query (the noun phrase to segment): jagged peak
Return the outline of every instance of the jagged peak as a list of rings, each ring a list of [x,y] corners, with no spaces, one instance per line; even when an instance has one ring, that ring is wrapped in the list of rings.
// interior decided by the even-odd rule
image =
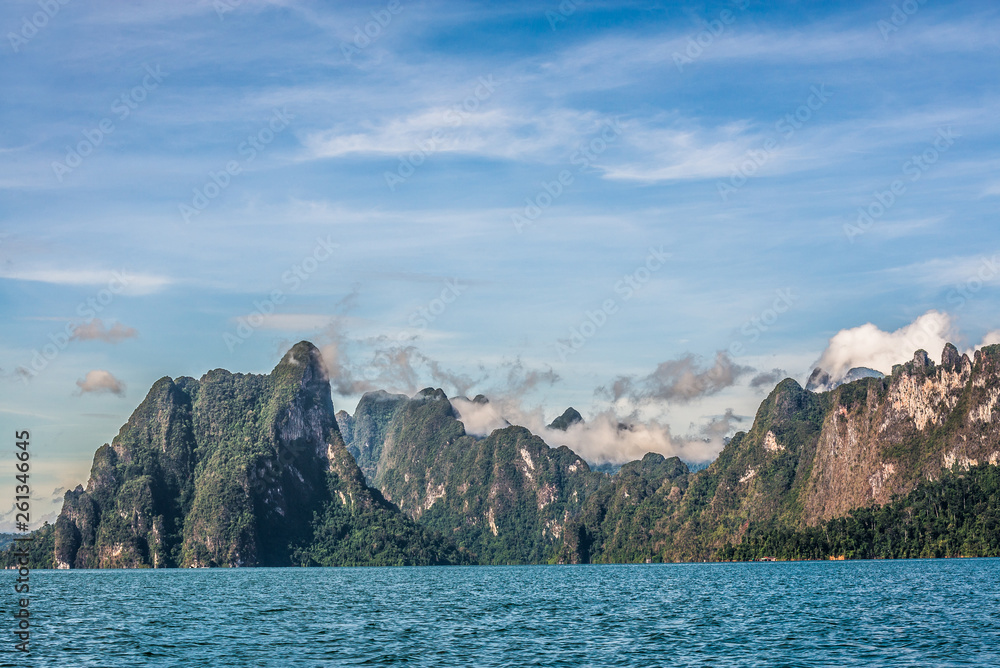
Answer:
[[[885,378],[885,374],[869,367],[860,366],[851,368],[838,380],[834,381],[828,373],[818,367],[813,370],[805,386],[806,391],[819,393],[832,391],[840,386],[868,378]]]
[[[383,389],[372,391],[370,391],[363,394],[359,403],[366,403],[404,400],[410,398],[403,394],[396,394],[390,393]]]
[[[289,377],[302,386],[316,382],[328,385],[328,376],[325,363],[319,349],[311,342],[303,340],[293,346],[283,357],[271,372],[272,377]]]
[[[960,365],[963,357],[956,347],[952,343],[948,342],[944,347],[942,352],[941,365],[948,367],[954,367]]]
[[[426,400],[441,400],[448,401],[448,397],[441,388],[432,388],[428,387],[418,392],[413,398],[413,400],[421,401]]]
[[[568,407],[563,413],[549,424],[547,428],[565,431],[574,424],[585,422],[582,416],[574,407]]]
[[[786,378],[777,384],[770,394],[772,396],[781,393],[793,392],[797,394],[804,391],[802,386],[793,378]]]
[[[825,391],[824,388],[831,384],[831,378],[829,374],[820,367],[814,368],[809,377],[805,386],[807,390],[816,392]]]
[[[1000,344],[994,344],[985,346],[975,351],[974,358],[974,362],[977,366],[981,363],[989,359],[1000,359]]]
[[[319,350],[315,345],[308,341],[303,340],[295,344],[283,357],[279,364],[286,364],[294,366],[306,366],[318,363],[322,365],[322,356]]]

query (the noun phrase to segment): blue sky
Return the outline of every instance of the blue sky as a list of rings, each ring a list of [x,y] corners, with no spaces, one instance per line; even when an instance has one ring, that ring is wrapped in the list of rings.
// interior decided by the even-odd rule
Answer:
[[[0,379],[3,431],[32,430],[38,503],[86,479],[94,449],[111,439],[157,377],[202,374],[213,368],[266,373],[293,342],[309,338],[325,351],[340,408],[352,410],[361,391],[374,387],[410,392],[430,384],[453,394],[485,392],[509,418],[540,425],[572,404],[592,420],[612,415],[647,425],[655,435],[620,451],[631,456],[645,447],[676,453],[705,436],[717,452],[719,433],[743,427],[778,376],[804,380],[819,359],[832,367],[891,364],[948,339],[965,351],[996,338],[1000,183],[998,149],[1000,17],[993,3],[640,3],[518,3],[237,1],[99,2],[5,2],[0,11],[3,103],[0,107]],[[577,445],[595,460],[611,454],[593,433]]]

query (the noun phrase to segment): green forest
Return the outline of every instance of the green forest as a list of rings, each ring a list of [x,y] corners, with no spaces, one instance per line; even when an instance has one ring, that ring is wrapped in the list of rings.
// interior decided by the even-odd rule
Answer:
[[[882,507],[858,508],[845,517],[831,519],[820,525],[798,530],[781,527],[750,527],[741,544],[728,546],[719,551],[717,559],[727,561],[749,561],[765,559],[794,560],[841,558],[850,559],[884,559],[950,557],[1000,557],[1000,466],[980,465],[966,470],[945,473],[940,479],[922,483],[910,493]]]

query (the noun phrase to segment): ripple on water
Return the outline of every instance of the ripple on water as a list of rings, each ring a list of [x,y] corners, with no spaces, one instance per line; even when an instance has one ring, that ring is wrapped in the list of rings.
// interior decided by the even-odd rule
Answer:
[[[794,666],[1000,666],[1000,560],[974,560],[542,567],[476,567],[344,569],[252,569],[205,571],[34,571],[32,658],[41,666],[341,666],[643,666],[647,665]]]

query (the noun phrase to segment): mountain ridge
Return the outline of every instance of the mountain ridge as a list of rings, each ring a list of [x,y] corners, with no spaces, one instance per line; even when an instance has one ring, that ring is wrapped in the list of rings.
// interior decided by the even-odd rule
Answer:
[[[88,483],[67,492],[57,523],[40,530],[35,559],[57,568],[286,565],[345,565],[583,563],[708,560],[761,554],[771,544],[786,554],[820,554],[797,546],[815,539],[814,530],[868,508],[895,508],[899,500],[942,494],[935,482],[1000,464],[1000,345],[981,348],[971,360],[949,344],[936,365],[922,349],[888,376],[866,376],[824,392],[810,392],[791,378],[780,381],[759,406],[750,429],[736,433],[707,468],[693,472],[680,459],[650,453],[610,474],[597,471],[567,446],[552,447],[523,427],[510,425],[483,436],[468,435],[456,409],[442,390],[428,387],[411,397],[379,391],[363,396],[353,415],[335,411],[323,359],[312,343],[299,342],[264,376],[216,369],[196,378],[158,379],[111,443],[97,449]],[[962,540],[949,538],[947,526],[934,548],[922,543],[907,550],[937,554],[944,544],[988,552],[998,542],[981,534],[993,525],[964,523]],[[984,508],[995,508],[993,478],[976,473],[975,502]],[[552,423],[554,430],[583,420],[571,407]],[[905,522],[905,512],[886,509],[880,521]]]

